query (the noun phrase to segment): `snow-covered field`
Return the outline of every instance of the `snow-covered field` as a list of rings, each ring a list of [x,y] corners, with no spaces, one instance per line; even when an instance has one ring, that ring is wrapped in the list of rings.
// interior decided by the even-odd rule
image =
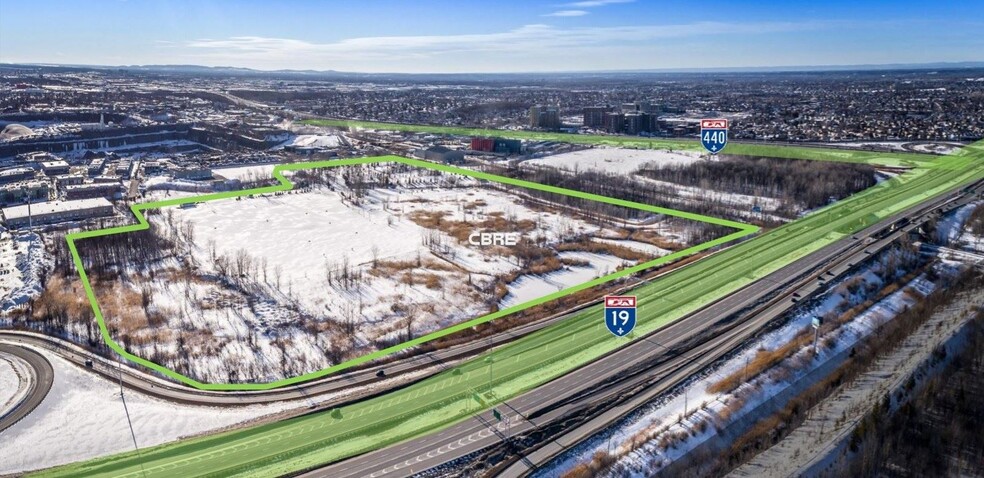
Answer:
[[[940,154],[942,155],[949,154],[961,148],[963,145],[951,143],[919,143],[917,144],[912,144],[911,147],[916,152],[932,154]]]
[[[540,477],[559,477],[578,464],[590,461],[597,452],[618,456],[614,469],[598,476],[624,477],[643,477],[677,459],[715,434],[715,426],[727,424],[752,410],[759,404],[788,387],[791,383],[851,346],[915,303],[915,296],[930,294],[936,286],[923,276],[918,277],[905,288],[892,293],[842,326],[821,335],[821,343],[833,337],[833,347],[821,347],[819,360],[801,359],[812,353],[812,346],[801,349],[779,366],[743,383],[735,391],[719,393],[708,391],[712,385],[743,370],[761,350],[774,350],[791,341],[805,330],[810,330],[812,318],[844,310],[865,300],[866,291],[878,290],[885,284],[876,272],[891,260],[886,255],[880,264],[872,264],[854,276],[860,278],[860,287],[836,286],[808,309],[800,311],[781,327],[764,335],[708,374],[696,377],[674,395],[663,398],[633,413],[610,428],[580,445],[533,476]],[[734,401],[741,405],[735,411]]]
[[[4,415],[15,407],[28,394],[30,382],[28,380],[31,375],[31,370],[29,365],[18,357],[10,355],[0,354],[0,416]]]
[[[839,147],[867,149],[868,148],[892,151],[898,151],[900,152],[905,151],[904,145],[909,142],[905,141],[862,141],[860,142],[842,142],[832,143]]]
[[[660,257],[670,251],[644,242],[613,240],[611,230],[562,210],[531,205],[524,196],[484,186],[473,178],[420,172],[393,165],[374,165],[355,170],[388,181],[389,187],[372,187],[356,192],[340,170],[317,173],[328,175],[330,187],[317,186],[301,190],[167,208],[148,217],[164,234],[184,237],[179,255],[190,257],[189,272],[180,272],[182,261],[152,265],[153,273],[132,271],[124,292],[96,288],[116,303],[105,312],[110,324],[130,320],[130,349],[208,381],[272,380],[320,369],[378,348],[486,314],[491,310],[516,305],[616,271],[620,267],[634,263],[611,255],[577,250],[558,252],[549,247],[580,237],[593,237],[612,245]],[[470,232],[519,232],[525,244],[539,244],[555,262],[531,273],[511,247],[470,244]],[[674,243],[674,232],[655,227],[664,242]],[[138,307],[140,295],[146,296],[147,307]],[[176,347],[179,334],[186,346]],[[653,225],[639,226],[653,233]]]
[[[699,161],[713,161],[718,159],[703,159],[699,152],[612,148],[606,147],[596,147],[588,149],[534,159],[521,163],[527,167],[546,166],[572,172],[591,170],[601,172],[631,176],[635,180],[653,184],[681,198],[696,202],[714,201],[734,208],[735,212],[746,219],[768,220],[785,223],[785,219],[772,213],[782,207],[783,201],[776,198],[740,194],[682,185],[670,182],[656,180],[633,174],[645,167],[652,167],[684,165]],[[762,212],[753,212],[753,207],[757,207]]]
[[[508,285],[509,293],[500,302],[501,308],[517,305],[533,300],[569,287],[587,282],[595,278],[615,272],[619,266],[632,265],[629,262],[610,255],[582,252],[562,252],[559,257],[575,259],[588,262],[591,266],[569,266],[559,271],[541,275],[523,275]]]
[[[247,165],[227,167],[222,167],[213,169],[213,173],[218,176],[221,176],[227,179],[252,180],[272,178],[272,173],[276,164],[261,164],[259,165]]]
[[[49,359],[54,369],[54,383],[47,397],[32,413],[29,420],[22,420],[0,434],[0,474],[11,473],[58,465],[134,449],[120,393],[119,385],[85,372],[46,350],[35,349]],[[143,448],[239,423],[290,408],[283,404],[223,408],[190,406],[171,403],[127,390],[125,397],[138,445]]]
[[[547,166],[574,171],[593,170],[621,174],[629,174],[633,173],[649,162],[661,165],[677,165],[691,163],[700,159],[700,153],[689,151],[672,152],[663,150],[611,148],[605,147],[596,147],[587,149],[529,160],[526,164]]]
[[[282,149],[287,146],[298,147],[332,148],[344,145],[344,141],[340,136],[331,134],[303,134],[290,138],[272,149]]]
[[[7,232],[0,232],[0,312],[6,311],[25,303],[33,297],[37,296],[42,290],[41,277],[46,269],[50,267],[51,257],[45,253],[43,244],[40,237],[34,233],[20,233],[13,235]],[[0,325],[3,325],[3,315],[0,314]]]
[[[86,371],[45,349],[34,348],[51,362],[55,374],[51,391],[31,415],[0,434],[0,475],[13,474],[70,463],[133,450],[133,440],[127,418],[128,411],[137,443],[141,449],[191,436],[221,431],[242,424],[254,423],[264,418],[285,413],[294,414],[306,412],[313,406],[326,407],[330,404],[353,399],[353,390],[310,397],[300,401],[233,407],[192,406],[169,402],[130,390],[125,390],[126,410],[120,397],[119,384]],[[385,388],[419,378],[433,370],[423,370],[398,378],[390,378],[358,391],[371,394],[373,387]]]
[[[967,221],[976,208],[982,206],[983,202],[974,202],[961,207],[954,212],[941,219],[937,224],[937,238],[941,240],[944,244],[957,243],[962,246],[968,247],[972,250],[984,251],[981,247],[982,238],[976,237],[970,233]]]

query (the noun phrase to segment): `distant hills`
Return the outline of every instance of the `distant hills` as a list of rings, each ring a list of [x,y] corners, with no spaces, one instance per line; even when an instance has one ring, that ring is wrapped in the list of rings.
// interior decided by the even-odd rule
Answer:
[[[866,72],[954,70],[969,70],[984,69],[984,61],[842,65],[820,65],[757,67],[685,68],[591,71],[490,73],[377,73],[345,72],[333,70],[297,70],[293,69],[267,70],[227,66],[179,65],[88,65],[25,63],[18,64],[0,63],[0,69],[37,69],[53,71],[108,71],[171,75],[264,77],[290,79],[415,79],[420,80],[433,79],[438,80],[467,79],[471,81],[526,78],[549,78],[553,79],[593,77],[636,77],[644,75],[730,73],[755,74],[783,73]]]

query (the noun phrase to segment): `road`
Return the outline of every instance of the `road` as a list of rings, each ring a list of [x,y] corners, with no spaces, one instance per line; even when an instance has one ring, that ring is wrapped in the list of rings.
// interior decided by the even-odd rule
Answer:
[[[499,406],[506,420],[493,429],[489,413],[478,415],[436,433],[355,457],[302,475],[308,477],[361,477],[404,476],[439,466],[501,442],[506,437],[528,434],[565,418],[588,406],[629,390],[649,387],[651,392],[659,393],[709,364],[749,337],[763,325],[785,313],[794,306],[792,294],[810,294],[827,280],[846,271],[876,249],[883,247],[906,231],[901,229],[874,243],[868,241],[903,218],[930,217],[925,211],[951,201],[951,196],[943,196],[891,217],[859,233],[827,246],[704,308],[655,332],[644,340],[637,340],[606,356]],[[676,356],[667,352],[697,337],[722,319],[756,306],[765,300],[766,307],[758,309],[745,320]],[[526,469],[543,463],[581,438],[574,435],[568,444],[551,439],[548,447],[514,466],[507,475],[522,475]],[[625,414],[627,410],[619,410],[600,417],[594,424],[611,423],[612,413]],[[766,298],[777,289],[784,291],[779,300]],[[660,364],[647,371],[645,365],[655,360]],[[804,271],[815,271],[804,277]]]
[[[819,275],[814,274],[762,309],[755,320],[768,322],[789,312],[799,298],[805,298],[824,289],[826,283],[847,273],[855,266],[893,243],[903,236],[915,231],[924,223],[952,211],[977,199],[981,191],[980,186],[974,194],[968,194],[956,200],[942,199],[929,203],[897,216],[854,236],[856,246],[846,249],[851,252],[834,261],[830,261]],[[663,380],[659,385],[634,396],[629,400],[610,408],[581,425],[567,430],[537,448],[527,449],[523,460],[516,460],[498,476],[509,477],[524,476],[538,467],[545,465],[565,451],[602,430],[673,387],[687,376],[680,376],[677,381]],[[906,227],[889,228],[887,233],[878,233],[886,230],[885,225],[895,222],[904,217],[911,220]],[[877,241],[871,237],[880,237]]]
[[[600,320],[600,307],[595,307],[486,354],[482,359],[465,361],[448,371],[376,398],[363,401],[326,413],[316,413],[273,424],[198,439],[191,449],[183,442],[63,467],[48,473],[52,476],[77,476],[82,472],[112,476],[159,476],[250,473],[256,475],[282,475],[362,455],[386,445],[397,444],[387,452],[397,457],[426,434],[436,434],[474,420],[474,413],[488,414],[489,408],[501,398],[481,398],[477,392],[493,389],[498,397],[511,397],[503,411],[513,404],[512,397],[523,397],[610,356],[621,348],[635,349],[634,345],[605,334]],[[702,308],[724,300],[735,291],[763,281],[767,276],[832,244],[850,242],[848,238],[870,226],[984,178],[984,150],[970,147],[935,165],[909,173],[777,229],[717,253],[637,289],[640,319],[636,329],[640,337],[661,329],[676,330],[674,323]],[[628,377],[614,382],[599,381],[591,392],[604,400],[606,388],[618,388],[655,368],[651,359]],[[530,420],[541,421],[541,415],[528,414],[512,430]],[[447,449],[424,449],[424,455],[448,454]],[[412,467],[417,470],[427,457],[423,456]],[[492,363],[497,363],[494,383],[491,377]],[[419,453],[408,456],[416,461]]]
[[[15,345],[0,343],[0,355],[12,355],[24,361],[32,370],[33,375],[30,382],[30,388],[26,396],[13,408],[7,413],[0,417],[0,433],[12,426],[32,412],[46,397],[52,386],[54,378],[53,368],[48,360],[43,356],[35,351]]]
[[[386,363],[348,372],[343,372],[299,385],[263,391],[208,391],[191,388],[130,367],[122,367],[124,387],[155,397],[183,404],[214,406],[242,406],[287,401],[299,401],[322,395],[374,384],[384,379],[376,375],[382,370],[386,378],[398,377],[430,368],[430,373],[436,373],[443,369],[440,365],[460,360],[522,337],[563,320],[598,302],[590,302],[548,317],[484,338],[438,350],[410,356]],[[27,345],[46,349],[75,364],[115,382],[120,380],[120,368],[118,363],[73,343],[54,337],[32,332],[0,330],[0,341],[12,344]],[[381,393],[386,390],[374,390],[373,394]],[[624,288],[636,287],[636,283]]]

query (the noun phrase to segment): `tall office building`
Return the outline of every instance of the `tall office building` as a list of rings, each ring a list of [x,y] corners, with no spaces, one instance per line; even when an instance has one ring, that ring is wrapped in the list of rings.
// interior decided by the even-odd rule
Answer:
[[[555,130],[561,127],[559,107],[553,106],[536,105],[530,108],[530,127],[534,129],[538,129]]]
[[[584,126],[592,128],[603,128],[605,124],[605,114],[614,111],[614,108],[609,106],[596,106],[592,107],[586,107],[583,111],[583,122]]]
[[[603,129],[610,133],[637,135],[643,133],[654,133],[664,129],[664,126],[659,120],[657,115],[638,111],[624,112],[609,112],[604,114],[603,125]]]

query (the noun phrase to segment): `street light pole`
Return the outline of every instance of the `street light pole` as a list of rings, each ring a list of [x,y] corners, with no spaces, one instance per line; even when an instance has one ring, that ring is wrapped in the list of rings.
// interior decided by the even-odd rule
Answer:
[[[489,391],[488,392],[490,397],[493,395],[492,390],[493,390],[492,385],[493,378],[492,371],[492,365],[494,361],[493,357],[490,356],[485,359],[485,362],[489,364],[488,373],[488,378],[489,376],[488,383],[489,383],[488,387]]]

